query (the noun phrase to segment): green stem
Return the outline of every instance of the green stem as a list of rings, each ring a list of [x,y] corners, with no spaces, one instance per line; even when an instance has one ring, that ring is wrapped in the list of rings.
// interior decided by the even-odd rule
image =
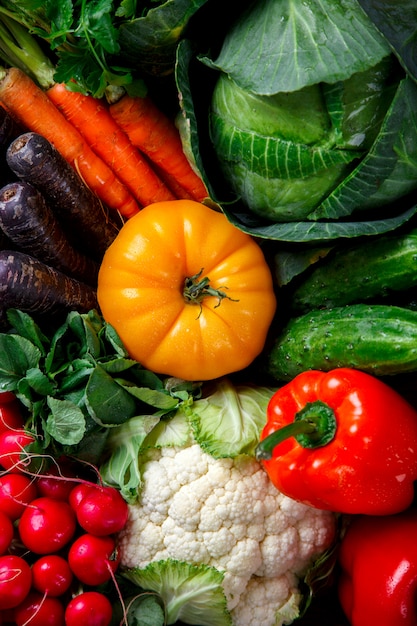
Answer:
[[[55,83],[53,78],[55,69],[50,59],[46,56],[33,36],[28,32],[27,28],[21,25],[12,18],[2,15],[0,25],[0,56],[8,65],[18,67],[33,77],[43,89],[47,89]]]
[[[336,418],[333,409],[323,402],[318,400],[307,404],[295,415],[294,422],[290,423],[274,432],[260,442],[256,449],[256,456],[257,460],[268,460],[272,458],[273,452],[276,446],[293,436],[302,447],[311,449],[324,446],[334,439],[337,428]]]
[[[226,298],[233,301],[237,301],[229,296],[223,291],[219,289],[215,289],[211,287],[209,277],[200,278],[203,272],[203,267],[198,273],[190,277],[186,277],[184,282],[183,295],[186,302],[192,304],[197,304],[201,306],[201,303],[204,298],[209,296],[216,297],[218,300],[216,307],[220,305],[222,300]],[[227,290],[227,287],[222,288]]]

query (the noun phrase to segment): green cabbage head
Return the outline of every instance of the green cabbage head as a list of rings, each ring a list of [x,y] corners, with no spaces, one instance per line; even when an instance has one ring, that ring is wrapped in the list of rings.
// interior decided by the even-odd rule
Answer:
[[[209,136],[219,168],[238,203],[240,217],[243,205],[249,214],[273,224],[344,219],[355,213],[356,221],[386,218],[384,208],[417,189],[417,87],[415,79],[404,68],[387,40],[364,11],[357,0],[258,0],[250,3],[230,28],[221,44],[216,58],[201,54],[199,60],[216,73],[209,109]],[[233,216],[233,202],[225,208]]]

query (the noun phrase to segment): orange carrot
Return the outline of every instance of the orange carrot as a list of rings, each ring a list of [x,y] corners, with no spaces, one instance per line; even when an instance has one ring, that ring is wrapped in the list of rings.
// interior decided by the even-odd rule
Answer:
[[[155,104],[150,97],[135,97],[125,94],[120,100],[109,107],[110,112],[118,124],[125,132],[135,146],[139,149],[168,176],[173,178],[194,200],[201,201],[208,196],[207,191],[202,181],[192,168],[184,153],[179,132],[174,123]]]
[[[92,150],[77,129],[68,122],[42,89],[27,75],[18,68],[13,67],[1,71],[0,78],[0,100],[14,118],[28,130],[38,133],[48,139],[69,163],[76,169],[87,186],[111,209],[118,211],[122,216],[129,218],[140,210],[137,202],[124,184],[119,180],[111,169]]]
[[[56,84],[46,91],[48,96],[65,117],[82,135],[94,152],[103,159],[116,175],[129,189],[139,203],[143,206],[160,201],[174,200],[175,196],[164,183],[138,149],[131,142],[127,135],[118,125],[109,112],[108,105],[92,96],[69,90],[64,84]]]

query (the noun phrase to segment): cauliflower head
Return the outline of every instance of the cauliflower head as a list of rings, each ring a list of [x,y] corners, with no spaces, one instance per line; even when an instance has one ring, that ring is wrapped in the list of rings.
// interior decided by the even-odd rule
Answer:
[[[150,449],[141,459],[142,485],[139,502],[129,505],[129,520],[119,537],[121,566],[126,576],[143,588],[159,592],[164,601],[169,625],[180,619],[184,623],[200,625],[271,626],[289,624],[298,616],[301,597],[299,582],[313,563],[334,541],[336,526],[335,516],[330,512],[312,508],[286,497],[274,487],[260,463],[251,456],[242,454],[232,458],[214,458],[191,439],[186,445]]]

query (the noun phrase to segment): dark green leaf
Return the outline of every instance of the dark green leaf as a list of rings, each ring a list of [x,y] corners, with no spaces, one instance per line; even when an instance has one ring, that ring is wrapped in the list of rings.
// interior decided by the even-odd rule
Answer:
[[[190,19],[208,0],[169,0],[149,10],[145,16],[134,19],[121,24],[119,28],[119,39],[122,55],[144,71],[153,74],[166,75],[174,70],[176,45],[181,38]]]
[[[156,594],[147,592],[137,595],[135,598],[129,605],[128,612],[128,620],[129,626],[164,626],[165,622],[165,614],[160,597]]]
[[[79,443],[83,438],[85,430],[85,419],[82,410],[72,403],[66,400],[61,400],[50,397],[47,399],[49,408],[51,412],[47,420],[46,425],[47,431],[55,440],[64,445],[74,445]]]
[[[29,383],[26,378],[19,378],[13,389],[14,392],[23,405],[27,407],[31,411],[33,411],[33,406],[34,406],[32,389]],[[41,410],[43,405],[43,400],[40,404]]]
[[[122,357],[127,357],[128,355],[127,351],[117,332],[114,327],[107,323],[105,323],[103,328],[105,340],[109,342],[113,349],[116,354]]]
[[[330,241],[340,238],[350,238],[368,235],[376,235],[386,233],[399,227],[412,218],[417,212],[417,204],[414,204],[403,212],[392,217],[376,220],[353,221],[293,222],[278,224],[266,224],[247,215],[248,214],[230,211],[226,205],[222,207],[230,222],[243,231],[254,236],[267,239],[291,242],[323,242]]]
[[[129,386],[125,388],[128,389],[130,394],[139,400],[153,407],[167,411],[175,409],[178,405],[178,399],[166,393],[148,388],[142,388]]]
[[[138,366],[138,363],[132,359],[127,358],[123,357],[121,358],[117,358],[106,361],[100,361],[100,365],[107,373],[112,374],[118,374],[125,371]]]
[[[45,353],[45,347],[50,342],[30,315],[22,311],[15,309],[9,309],[7,312],[7,319],[17,334],[27,339],[37,346],[43,356]]]
[[[417,81],[417,5],[415,0],[358,0],[359,3],[379,30],[387,39],[397,55],[400,61],[413,78]]]
[[[279,250],[274,256],[274,262],[275,276],[280,287],[287,285],[294,277],[299,275],[312,265],[324,257],[331,251],[332,247],[315,247],[304,249],[304,248],[291,251]]]
[[[162,391],[165,387],[162,381],[158,376],[158,375],[151,371],[138,366],[138,367],[132,369],[131,371],[132,379],[137,386],[142,387],[146,387]]]
[[[133,396],[128,392],[98,365],[97,365],[92,372],[86,388],[86,397],[87,407],[91,416],[100,424],[105,425],[110,425],[121,424],[136,414],[136,402]]]
[[[73,21],[73,4],[72,0],[61,0],[57,3],[56,0],[47,0],[39,5],[44,5],[46,15],[50,21],[51,29],[51,35],[55,37],[59,33],[65,32],[71,29]]]
[[[48,374],[52,376],[61,370],[61,368],[66,368],[68,362],[65,347],[65,343],[63,339],[65,337],[68,327],[67,322],[64,322],[56,331],[51,338],[49,351],[46,356],[45,361],[45,369]]]
[[[33,391],[38,394],[43,396],[47,396],[53,394],[57,386],[38,368],[29,368],[26,373],[25,379]]]
[[[380,207],[384,203],[402,196],[416,188],[417,184],[417,85],[408,77],[401,81],[391,106],[385,118],[378,137],[369,151],[360,163],[308,218],[311,219],[335,219],[349,215],[360,206],[362,210],[374,206]],[[405,163],[403,167],[398,167],[401,162]]]
[[[81,386],[85,386],[94,367],[94,363],[86,360],[77,360],[69,364],[68,370],[60,380],[59,385],[61,393],[67,393]]]
[[[26,373],[29,369],[38,367],[41,356],[40,350],[30,341],[24,337],[12,334],[0,334],[0,391],[13,390],[19,379],[26,376]]]
[[[119,46],[117,40],[118,37],[116,28],[113,26],[111,14],[113,7],[112,0],[93,0],[82,5],[85,9],[81,13],[81,31],[84,36],[94,39],[109,53],[116,54],[119,50]]]
[[[346,79],[352,74],[374,65],[390,52],[388,44],[358,5],[357,0],[342,0],[338,2],[331,0],[305,0],[301,2],[297,0],[258,0],[238,17],[234,25],[229,31],[218,56],[214,62],[204,57],[204,62],[230,75],[241,87],[259,94],[270,94],[295,91],[320,82],[333,82]]]
[[[69,329],[72,331],[79,344],[79,354],[82,355],[89,353],[96,359],[101,354],[101,343],[97,335],[96,329],[93,324],[90,323],[88,316],[79,313],[75,311],[73,311],[68,314],[67,321]]]
[[[121,0],[120,4],[116,11],[116,17],[127,18],[135,17],[136,9],[136,0]]]
[[[69,453],[75,455],[79,459],[97,466],[103,456],[109,431],[108,427],[97,430],[97,424],[95,424],[95,428],[91,431],[87,431],[83,438],[78,445],[68,449]]]

